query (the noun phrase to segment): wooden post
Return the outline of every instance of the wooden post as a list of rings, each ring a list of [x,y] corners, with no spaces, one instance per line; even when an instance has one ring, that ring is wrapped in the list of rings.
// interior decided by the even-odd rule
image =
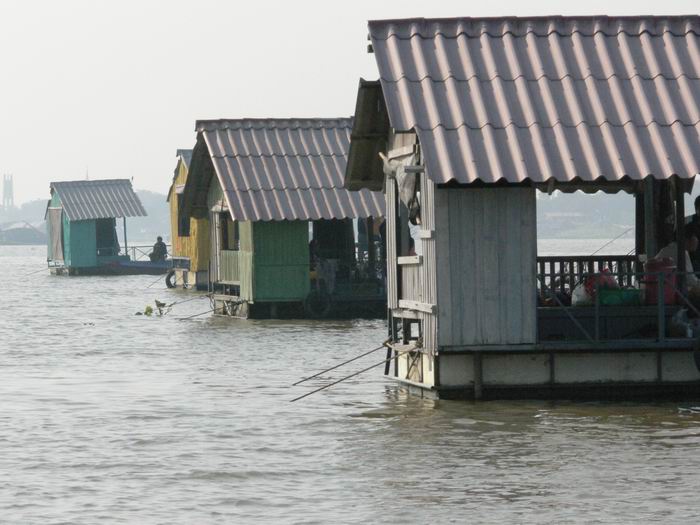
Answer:
[[[656,233],[654,213],[655,208],[654,189],[654,180],[652,176],[647,176],[644,182],[644,230],[645,240],[644,245],[646,254],[648,259],[653,258],[658,252],[656,240]]]
[[[473,363],[474,385],[474,399],[478,400],[482,399],[483,395],[483,373],[482,356],[480,352],[475,352],[473,355]]]
[[[646,253],[645,250],[645,204],[644,193],[635,193],[635,253],[638,254]]]
[[[124,251],[127,256],[128,254],[127,233],[126,222],[126,217],[123,217],[123,223],[124,243]]]
[[[678,288],[685,297],[687,290],[686,284],[687,280],[686,275],[686,258],[685,235],[685,222],[684,199],[683,191],[679,180],[673,180],[673,185],[675,201],[675,217],[677,252]]]
[[[365,222],[365,226],[367,234],[368,246],[368,266],[372,273],[372,277],[376,277],[375,272],[375,263],[376,259],[374,245],[374,233],[373,235],[374,226],[373,217],[369,216]]]

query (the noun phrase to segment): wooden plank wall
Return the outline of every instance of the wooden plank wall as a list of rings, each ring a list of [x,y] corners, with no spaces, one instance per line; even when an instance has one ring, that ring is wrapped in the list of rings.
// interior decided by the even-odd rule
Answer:
[[[188,257],[190,261],[190,270],[195,272],[207,270],[209,261],[209,221],[207,217],[199,219],[193,217],[189,218],[190,226],[189,236],[179,236],[179,218],[178,196],[175,191],[175,186],[186,183],[188,172],[184,163],[180,162],[178,166],[178,175],[173,183],[169,197],[171,232],[172,254],[177,256]]]
[[[231,284],[240,284],[240,252],[236,250],[222,250],[220,253],[220,281]]]
[[[210,263],[209,278],[212,283],[220,281],[219,268],[219,249],[220,229],[219,212],[210,212],[210,242],[209,246],[210,250]]]
[[[430,305],[436,305],[437,311],[432,314],[424,312],[420,312],[423,328],[423,347],[432,352],[437,351],[437,330],[439,310],[436,275],[437,256],[435,229],[436,222],[435,209],[435,183],[425,174],[421,174],[421,227],[424,232],[433,232],[430,238],[422,239],[423,260],[420,266],[423,302]]]
[[[523,344],[534,343],[536,338],[536,233],[535,190],[530,188],[480,188],[476,189],[438,189],[436,203],[438,218],[436,235],[438,246],[439,346],[458,345]]]
[[[400,270],[401,276],[401,299],[411,300],[412,301],[423,302],[422,265],[415,265],[402,265]]]
[[[388,308],[392,310],[398,308],[398,271],[396,262],[397,258],[396,217],[397,210],[396,203],[396,183],[394,179],[388,179],[386,183],[386,189],[385,193],[386,203],[386,224],[387,278],[387,298]]]

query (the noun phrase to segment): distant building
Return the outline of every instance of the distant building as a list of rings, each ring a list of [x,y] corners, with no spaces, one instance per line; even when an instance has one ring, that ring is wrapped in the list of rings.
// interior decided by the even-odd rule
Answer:
[[[180,211],[183,206],[184,188],[188,178],[190,162],[192,157],[192,150],[186,149],[178,149],[176,154],[177,160],[172,183],[167,198],[170,208],[172,251],[174,267],[174,281],[170,281],[174,286],[186,288],[193,287],[206,290],[208,286],[209,254],[209,222],[208,217],[196,218],[183,215]]]
[[[3,177],[3,186],[2,205],[0,208],[0,210],[8,210],[14,207],[13,176],[5,174]]]
[[[47,260],[52,273],[75,275],[142,273],[164,274],[168,266],[164,263],[144,263],[131,260],[127,253],[126,238],[126,217],[146,217],[146,212],[128,179],[112,179],[108,180],[88,180],[51,182],[51,198],[47,207],[45,217],[49,236]],[[124,246],[120,248],[116,227],[116,218],[124,218]]]
[[[46,243],[47,237],[44,228],[44,223],[42,222],[31,224],[25,221],[19,221],[0,225],[0,245],[41,245]]]
[[[355,238],[355,225],[362,232],[373,231],[374,221],[380,222],[385,212],[382,193],[365,190],[350,191],[343,188],[343,177],[350,140],[351,118],[333,119],[254,119],[198,121],[197,140],[183,194],[180,220],[205,219],[209,221],[209,282],[214,295],[216,312],[241,317],[325,317],[353,309],[365,315],[383,315],[386,309],[383,282],[377,268],[382,255],[375,241],[364,247]]]

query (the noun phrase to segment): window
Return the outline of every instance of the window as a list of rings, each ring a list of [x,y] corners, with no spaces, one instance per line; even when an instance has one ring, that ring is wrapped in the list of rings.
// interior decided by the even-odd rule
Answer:
[[[238,221],[232,221],[227,213],[220,214],[221,236],[221,242],[222,250],[237,251],[240,249],[240,230]]]
[[[407,256],[422,255],[422,245],[420,237],[421,223],[420,194],[420,179],[418,175],[413,175],[415,178],[410,186],[405,182],[398,180],[397,213],[397,243],[398,241],[397,254],[400,256]]]
[[[182,211],[183,205],[183,194],[177,194],[177,202],[178,224],[178,237],[188,237],[190,234],[190,221],[189,217],[185,216]]]

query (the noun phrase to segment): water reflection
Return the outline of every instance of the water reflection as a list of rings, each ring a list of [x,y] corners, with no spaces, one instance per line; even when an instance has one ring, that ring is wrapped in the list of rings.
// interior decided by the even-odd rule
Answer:
[[[163,318],[133,315],[155,299],[170,302],[191,296],[154,285],[151,276],[119,278],[59,278],[37,275],[5,282],[0,321],[0,472],[0,513],[3,521],[18,523],[122,521],[127,523],[292,522],[572,522],[689,521],[698,516],[694,490],[699,481],[700,406],[696,404],[628,404],[434,401],[411,396],[382,377],[380,368],[294,404],[289,399],[375,361],[374,355],[294,388],[294,381],[376,346],[387,333],[382,321],[331,322],[241,321],[204,316],[185,321],[179,319],[208,309],[208,300],[184,302]],[[42,250],[0,248],[0,269],[4,275],[24,275],[44,263]]]

